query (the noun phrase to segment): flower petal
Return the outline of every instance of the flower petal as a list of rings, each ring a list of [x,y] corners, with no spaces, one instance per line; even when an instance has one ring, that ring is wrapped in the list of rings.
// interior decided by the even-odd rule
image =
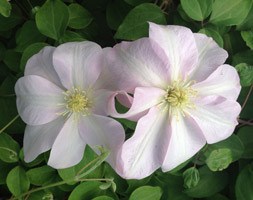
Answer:
[[[28,60],[25,69],[25,73],[24,71],[25,76],[30,75],[35,75],[40,76],[50,81],[60,87],[63,88],[63,87],[59,78],[59,77],[54,68],[53,63],[52,56],[53,58],[53,53],[55,49],[55,47],[51,47],[47,46],[49,47],[44,47],[41,51],[33,56]]]
[[[200,101],[196,103],[196,109],[191,109],[193,110],[188,111],[191,116],[196,122],[201,129],[207,141],[207,143],[211,144],[217,142],[218,142],[227,138],[232,134],[234,130],[236,125],[238,124],[237,119],[241,109],[240,105],[235,101],[226,100],[215,102],[217,103],[212,103],[206,104],[206,100],[204,98],[203,101]]]
[[[17,108],[20,115],[24,122],[30,125],[39,125],[47,123],[59,117],[58,113],[60,113],[63,111],[63,107],[58,105],[63,103],[64,99],[62,92],[62,89],[57,86],[49,81],[39,76],[34,75],[31,75],[20,78],[15,85],[15,92],[17,96]]]
[[[141,179],[146,177],[153,173],[157,169],[162,165],[167,149],[169,140],[168,133],[168,112],[157,107],[152,107],[147,114],[138,121],[136,129],[134,135],[123,144],[121,156],[122,161],[119,173],[122,177],[129,179]]]
[[[26,162],[30,162],[35,159],[38,155],[49,150],[52,146],[55,140],[55,139],[61,130],[64,124],[64,120],[61,116],[53,121],[46,124],[33,126],[27,125],[25,130],[24,141],[24,159]]]
[[[240,81],[237,71],[232,66],[228,65],[222,65],[213,72],[207,79],[192,86],[192,88],[197,90],[200,96],[215,95],[221,96],[228,99],[232,100],[236,100],[241,90]]]
[[[162,165],[162,170],[165,172],[171,170],[186,161],[193,156],[205,145],[206,141],[200,129],[194,120],[190,117],[188,115],[184,117],[180,115],[176,116],[172,116],[171,118],[170,125],[169,138],[169,143],[166,155],[164,161]]]
[[[93,85],[96,81],[101,71],[101,66],[103,66],[103,61],[102,50],[100,46],[95,43],[86,41],[84,42],[76,42],[66,43],[61,45],[55,49],[53,56],[53,62],[55,69],[59,76],[62,83],[67,89],[71,89],[73,87],[79,87],[82,89],[86,89]]]
[[[198,53],[194,35],[191,30],[185,27],[168,25],[170,26],[159,25],[149,22],[149,37],[157,43],[163,49],[166,54],[169,61],[169,65],[171,66],[171,79],[174,81],[180,79],[184,79],[195,66],[198,60]]]
[[[113,83],[117,85],[119,90],[124,90],[128,92],[132,92],[138,86],[144,86],[166,87],[169,81],[169,69],[167,63],[166,56],[163,51],[156,43],[151,40],[147,38],[143,38],[133,42],[123,42],[117,45],[112,49],[107,49],[106,56],[109,60],[108,62],[110,66],[107,67],[112,71],[110,76]]]
[[[112,167],[115,168],[117,164],[116,161],[121,147],[125,139],[125,137],[124,130],[121,124],[115,120],[111,118],[97,115],[87,115],[89,116],[82,117],[80,120],[79,126],[80,134],[82,138],[83,141],[96,151],[97,150],[96,146],[102,146],[110,150],[110,154],[107,160]]]
[[[63,126],[63,127],[59,133],[53,144],[48,162],[48,165],[58,169],[63,168],[67,168],[76,165],[82,159],[84,152],[85,146],[87,145],[83,141],[79,134],[78,125],[78,120],[76,120],[74,114],[67,119],[67,120]]]
[[[126,118],[131,120],[136,121],[145,114],[148,109],[162,102],[164,97],[166,93],[167,92],[163,90],[158,88],[152,87],[138,87],[135,89],[134,96],[132,105],[129,110],[129,111],[123,114],[117,112],[116,108],[115,107],[115,96],[118,94],[116,93],[112,96],[111,97],[109,101],[109,106],[108,110],[110,115],[117,118]]]
[[[224,63],[228,56],[227,52],[223,49],[219,47],[215,41],[211,38],[206,36],[207,35],[196,33],[194,33],[194,35],[199,55],[198,63],[194,69],[189,77],[189,79],[194,80],[198,82],[205,80],[207,77],[221,65]]]

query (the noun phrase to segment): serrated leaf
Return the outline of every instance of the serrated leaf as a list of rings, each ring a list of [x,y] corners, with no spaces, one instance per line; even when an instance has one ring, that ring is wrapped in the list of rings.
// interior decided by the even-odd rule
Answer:
[[[203,198],[211,196],[224,189],[228,182],[228,174],[223,171],[224,172],[213,172],[209,170],[206,166],[199,168],[200,179],[198,183],[195,187],[188,189],[184,191],[188,196],[196,198]]]
[[[36,20],[36,24],[40,32],[46,36],[52,38],[56,40],[59,40],[64,34],[68,24],[69,20],[69,13],[68,8],[62,1],[58,0],[47,0],[43,5],[38,11],[35,18]]]
[[[5,17],[9,17],[11,12],[11,8],[12,8],[10,3],[6,0],[0,0],[0,14],[4,16]]]
[[[22,194],[23,193],[27,192],[30,186],[30,183],[28,178],[26,175],[25,171],[22,167],[18,166],[17,166],[11,170],[8,175],[6,181],[8,188],[14,196],[18,196]]]
[[[162,191],[160,187],[156,186],[157,187],[149,186],[143,186],[141,187],[140,187],[135,190],[134,191],[130,196],[129,200],[138,200],[142,199],[149,200],[160,200],[160,199],[162,195]]]
[[[34,168],[27,171],[26,173],[29,179],[32,184],[37,186],[41,186],[45,184],[50,183],[52,179],[54,179],[57,174],[56,170],[50,167],[45,165],[45,166]]]
[[[119,27],[114,37],[118,39],[132,40],[136,40],[137,39],[148,35],[148,22],[154,22],[160,24],[165,24],[166,22],[165,16],[161,9],[157,6],[153,4],[149,3],[145,3],[138,6],[131,10],[125,18],[121,25]]]
[[[19,52],[23,52],[25,49],[26,48],[30,45],[37,42],[44,42],[46,38],[46,37],[39,32],[34,21],[28,21],[23,24],[23,25],[20,29],[16,37],[17,48],[16,46],[15,50]]]
[[[220,148],[222,149],[213,150],[209,156],[206,161],[206,163],[210,170],[215,171],[223,171],[221,170],[226,169],[233,160],[232,155],[232,151],[230,149],[224,148]]]
[[[19,144],[14,140],[13,141],[12,137],[5,133],[0,133],[0,159],[5,162],[9,163],[13,163],[18,161],[19,159],[18,155],[20,150]]]
[[[193,19],[197,21],[202,21],[207,18],[210,14],[212,10],[213,0],[181,0],[181,3],[182,7],[188,16]]]
[[[184,170],[183,176],[184,180],[184,187],[188,189],[189,188],[195,187],[198,183],[200,178],[199,176],[199,172],[198,169],[194,168],[196,167],[190,167],[192,168],[188,168],[185,172]]]
[[[252,1],[250,0],[221,0],[223,1],[215,0],[213,6],[213,10],[210,18],[210,22],[217,25],[226,26],[237,25],[243,22],[250,10],[252,5]]]
[[[241,200],[249,200],[253,199],[253,192],[252,188],[253,182],[253,165],[251,162],[251,164],[246,166],[240,173],[236,181],[235,190],[236,195],[236,199]]]
[[[241,35],[243,39],[246,43],[246,44],[252,51],[253,47],[253,30],[248,30],[250,31],[243,31],[242,30]]]
[[[80,5],[76,3],[73,3],[68,6],[70,15],[69,22],[68,26],[75,29],[82,29],[86,27],[92,22],[93,18],[90,13],[90,12]]]
[[[252,83],[253,85],[253,66],[251,66],[245,63],[241,63],[235,66],[235,67],[237,70],[239,74],[240,78],[240,82],[243,87],[246,87],[251,85]]]

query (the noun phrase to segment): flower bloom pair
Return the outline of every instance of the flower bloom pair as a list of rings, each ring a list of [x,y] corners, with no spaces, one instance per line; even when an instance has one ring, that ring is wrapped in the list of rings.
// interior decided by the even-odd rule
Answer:
[[[214,143],[229,137],[237,124],[237,117],[240,111],[240,106],[236,101],[240,91],[239,77],[235,69],[229,65],[223,64],[228,56],[225,50],[221,49],[212,39],[202,34],[193,34],[188,28],[177,26],[163,26],[150,23],[149,38],[143,38],[133,42],[123,42],[112,48],[107,48],[103,50],[95,43],[89,42],[63,44],[56,48],[47,47],[28,61],[25,72],[25,76],[18,80],[15,88],[17,96],[17,106],[21,117],[28,124],[25,131],[24,146],[25,160],[29,162],[42,152],[52,149],[48,163],[53,167],[62,168],[74,165],[80,161],[86,144],[92,147],[99,145],[103,146],[111,151],[108,161],[121,177],[140,179],[148,176],[161,166],[163,171],[169,171],[190,158],[207,143]],[[137,122],[136,129],[132,137],[124,142],[125,135],[122,126],[108,115],[117,118],[126,118]],[[129,107],[129,111],[123,114],[118,112],[115,108],[115,97],[121,103]]]

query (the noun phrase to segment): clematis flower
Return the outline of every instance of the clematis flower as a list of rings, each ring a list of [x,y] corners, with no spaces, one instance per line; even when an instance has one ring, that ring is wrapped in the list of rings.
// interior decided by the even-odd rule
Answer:
[[[113,81],[117,83],[119,92],[111,97],[110,104],[110,112],[113,117],[123,118],[138,121],[134,135],[123,144],[120,163],[116,170],[125,178],[141,179],[148,176],[160,167],[165,172],[173,169],[193,156],[207,143],[211,144],[225,139],[231,135],[237,123],[237,118],[241,108],[236,101],[241,88],[236,70],[231,65],[223,64],[228,56],[226,51],[219,47],[211,38],[199,33],[192,33],[189,28],[178,26],[164,26],[150,23],[149,32],[149,38],[143,38],[133,42],[123,42],[107,52],[112,67],[116,75]],[[115,96],[128,95],[125,93],[133,93],[133,100],[129,99],[128,103],[132,101],[129,111],[123,114],[118,112],[115,108]]]
[[[55,168],[64,168],[72,166],[76,164],[82,159],[86,144],[92,147],[99,145],[112,151],[107,161],[114,167],[118,150],[124,142],[124,130],[120,123],[111,118],[107,117],[107,110],[108,98],[112,95],[112,91],[103,88],[99,78],[104,64],[103,57],[103,53],[101,47],[92,42],[85,42],[77,43],[76,42],[63,44],[56,48],[52,47],[46,47],[37,54],[30,58],[26,66],[24,76],[18,80],[15,86],[15,90],[17,97],[17,105],[18,111],[21,117],[27,125],[25,130],[24,143],[24,149],[25,161],[29,162],[36,158],[40,153],[51,150],[48,164]]]

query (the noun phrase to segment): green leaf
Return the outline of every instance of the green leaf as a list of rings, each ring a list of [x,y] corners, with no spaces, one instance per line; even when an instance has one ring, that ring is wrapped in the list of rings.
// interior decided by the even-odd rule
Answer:
[[[243,22],[238,25],[237,25],[236,29],[239,30],[247,30],[252,29],[253,13],[253,6],[251,6],[251,10],[249,12],[247,16],[244,20]]]
[[[69,8],[69,13],[70,15],[69,22],[68,26],[75,29],[82,29],[86,27],[92,22],[93,18],[88,10],[87,10],[83,7],[76,3],[72,3],[74,4],[70,4],[68,8]]]
[[[19,157],[22,162],[23,165],[30,168],[35,166],[38,165],[44,161],[44,156],[45,155],[41,154],[32,161],[28,163],[27,164],[24,160],[24,153],[23,148],[22,148],[19,154]]]
[[[248,65],[252,65],[253,67],[253,50],[246,50],[248,51],[243,51],[238,53],[234,55],[233,56],[232,61],[232,65],[234,66],[241,63],[247,63]]]
[[[1,171],[0,176],[0,185],[2,185],[6,184],[6,179],[8,174],[10,170],[14,167],[13,164],[7,163],[1,160],[0,161],[0,173]]]
[[[224,26],[238,25],[238,24],[242,23],[248,14],[251,8],[252,4],[252,0],[225,0],[219,1],[221,0],[215,0],[214,4],[213,5],[213,10],[210,18],[210,22],[217,25]]]
[[[53,194],[49,192],[41,191],[37,191],[39,192],[34,192],[30,194],[26,200],[53,200],[54,198]]]
[[[114,200],[114,199],[108,196],[98,196],[100,197],[96,197],[91,200]]]
[[[22,13],[18,7],[19,6],[17,6],[13,4],[13,5],[10,16],[7,18],[1,15],[0,16],[0,31],[5,31],[10,30],[12,29],[23,21],[23,18]]]
[[[252,164],[246,166],[240,173],[236,181],[235,191],[236,195],[236,199],[241,200],[249,200],[253,199],[253,192],[252,188],[253,184],[253,163],[250,163]]]
[[[77,186],[71,193],[68,199],[69,200],[89,200],[99,195],[100,195],[102,190],[99,189],[99,186],[102,184],[99,182],[92,181],[94,182],[84,182]]]
[[[203,198],[211,196],[224,189],[228,182],[228,175],[224,172],[213,172],[209,170],[206,166],[199,168],[200,179],[198,183],[195,187],[188,189],[187,189],[184,191],[188,196],[196,198]]]
[[[22,167],[18,166],[17,166],[11,170],[8,175],[6,180],[8,188],[14,196],[18,196],[22,194],[23,193],[27,192],[30,186],[30,183],[28,178],[26,175],[25,171]]]
[[[133,6],[137,6],[144,3],[148,3],[152,1],[153,0],[124,0],[124,1]]]
[[[106,10],[106,19],[109,27],[114,30],[117,30],[120,25],[123,21],[126,16],[131,9],[132,7],[127,4],[122,0],[115,0],[117,1],[113,1],[109,2],[109,3]]]
[[[145,3],[138,6],[131,10],[125,18],[123,22],[119,27],[114,37],[118,39],[132,40],[136,40],[137,39],[148,35],[148,21],[153,22],[160,24],[165,24],[166,20],[164,14],[161,9],[157,6],[153,4],[149,3]]]
[[[130,195],[130,196],[129,200],[138,200],[142,199],[149,200],[160,200],[161,196],[162,196],[162,192],[161,188],[157,186],[158,187],[147,186],[143,186],[138,188]]]
[[[199,176],[199,172],[198,169],[194,168],[196,167],[190,167],[192,168],[188,168],[185,172],[184,170],[183,176],[184,180],[184,187],[188,189],[189,188],[195,187],[198,183],[200,178]]]
[[[10,3],[6,0],[0,0],[0,14],[4,16],[5,17],[9,17],[11,12],[11,8],[12,8]]]
[[[56,40],[59,40],[64,34],[68,24],[69,20],[69,13],[68,8],[62,1],[58,0],[47,0],[44,5],[40,8],[36,14],[36,18],[35,16],[37,26],[40,32],[45,35]]]
[[[86,146],[83,158],[77,165],[64,169],[59,169],[58,172],[60,176],[62,179],[67,181],[69,180],[73,180],[77,175],[79,176],[80,175],[86,174],[85,178],[89,178],[88,174],[93,171],[92,175],[90,176],[93,178],[100,178],[102,175],[102,168],[98,166],[107,158],[102,154],[101,156],[99,156],[96,154],[94,152],[89,146]],[[83,168],[89,164],[91,162],[93,163],[83,171]],[[68,184],[75,184],[75,182],[71,182]],[[95,163],[94,161],[95,159]]]
[[[248,30],[250,31],[243,31],[242,30],[241,35],[243,39],[246,43],[246,44],[252,51],[253,47],[253,30]]]
[[[19,52],[23,52],[25,49],[26,48],[30,45],[37,42],[44,42],[46,38],[46,37],[39,32],[34,21],[28,21],[24,23],[24,24],[20,29],[16,37],[16,40],[17,46],[15,50]]]
[[[48,46],[48,44],[44,43],[35,43],[33,44],[32,44],[25,49],[22,55],[20,63],[20,68],[23,72],[25,68],[25,66],[29,58],[33,56],[33,55],[37,53],[43,48],[46,46]]]
[[[10,163],[17,162],[19,159],[18,155],[20,150],[19,144],[14,140],[13,141],[12,137],[5,133],[0,133],[0,159],[5,162]]]
[[[233,160],[232,155],[232,151],[230,149],[224,148],[220,148],[222,149],[213,150],[209,156],[206,161],[206,163],[210,170],[215,171],[221,171],[227,168],[229,165]]]
[[[213,38],[217,43],[220,47],[223,47],[223,39],[219,33],[219,32],[213,29],[209,28],[202,28],[204,29],[200,29],[199,32],[207,35],[208,36]]]
[[[237,70],[239,74],[240,78],[240,82],[243,87],[245,87],[249,86],[253,84],[253,66],[248,65],[245,63],[241,63],[235,66],[235,67]]]
[[[228,149],[231,151],[232,161],[233,162],[239,159],[242,155],[244,151],[244,147],[243,144],[237,135],[233,134],[228,138],[227,139],[217,143],[210,145],[208,145],[208,147],[204,154],[205,154],[206,158],[210,157],[213,151],[218,150],[224,149]],[[214,153],[215,154],[218,152]],[[228,153],[227,151],[227,153],[226,156]]]
[[[20,67],[21,54],[13,50],[9,49],[5,52],[5,55],[3,61],[8,67],[10,69],[15,72],[19,72],[20,70],[19,65]]]
[[[26,173],[30,181],[33,185],[40,186],[44,185],[51,182],[52,178],[53,180],[57,174],[56,170],[46,165],[45,166],[34,168],[27,171]]]
[[[252,159],[253,157],[253,139],[252,135],[253,131],[252,132],[253,128],[250,126],[247,126],[240,128],[237,135],[238,135],[238,136],[244,145],[245,149],[243,153],[242,158],[248,159]]]
[[[79,41],[84,41],[87,39],[85,39],[79,34],[75,32],[69,31],[67,30],[63,36],[60,40],[60,43],[72,42]]]
[[[213,0],[181,0],[181,3],[182,7],[188,16],[193,19],[197,21],[202,21],[207,18],[210,14],[212,10]]]

